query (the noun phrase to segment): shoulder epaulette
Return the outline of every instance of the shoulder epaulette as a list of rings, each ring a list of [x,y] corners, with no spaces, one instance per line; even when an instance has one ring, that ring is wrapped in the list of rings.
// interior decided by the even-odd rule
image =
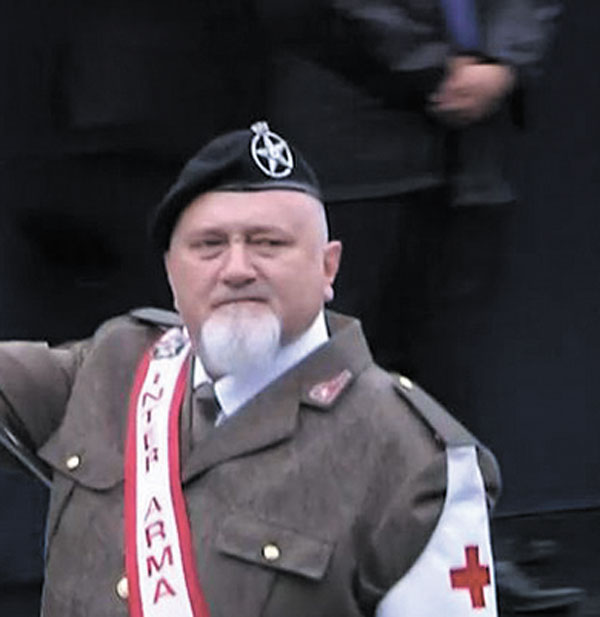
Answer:
[[[398,374],[390,373],[395,390],[424,420],[434,433],[437,439],[442,441],[448,446],[453,447],[477,444],[477,439],[461,424],[439,403],[409,378]]]
[[[130,316],[140,321],[154,325],[165,327],[174,327],[182,325],[182,321],[178,313],[163,309],[152,307],[143,307],[134,309],[129,312]]]

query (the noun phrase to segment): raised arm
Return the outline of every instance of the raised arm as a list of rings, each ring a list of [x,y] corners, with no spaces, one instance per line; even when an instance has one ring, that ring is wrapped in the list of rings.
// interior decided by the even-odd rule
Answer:
[[[51,348],[45,343],[17,342],[0,343],[0,421],[1,441],[4,447],[0,447],[0,461],[4,464],[14,463],[13,457],[21,455],[25,458],[20,462],[27,465],[27,458],[31,459],[32,465],[36,464],[33,454],[49,437],[56,429],[60,423],[64,414],[77,368],[83,356],[86,343],[77,343],[59,348]],[[6,448],[12,452],[12,456],[7,453]]]

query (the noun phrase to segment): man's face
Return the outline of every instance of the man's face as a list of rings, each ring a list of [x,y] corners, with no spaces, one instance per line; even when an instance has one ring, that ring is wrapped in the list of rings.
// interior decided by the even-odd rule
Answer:
[[[281,323],[281,343],[286,344],[306,330],[326,301],[333,297],[332,286],[338,268],[341,251],[340,242],[327,242],[321,203],[302,192],[285,190],[268,190],[252,192],[212,192],[201,195],[183,211],[174,229],[165,259],[166,268],[177,308],[194,341],[207,319],[241,309],[245,314],[259,317],[270,310]]]

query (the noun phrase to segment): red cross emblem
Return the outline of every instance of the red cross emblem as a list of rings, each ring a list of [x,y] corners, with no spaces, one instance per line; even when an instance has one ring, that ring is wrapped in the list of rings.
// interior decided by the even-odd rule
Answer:
[[[465,548],[466,562],[466,567],[454,569],[450,570],[451,585],[453,589],[468,589],[470,593],[473,608],[485,608],[484,587],[490,585],[491,580],[489,567],[479,564],[479,546],[468,546]]]

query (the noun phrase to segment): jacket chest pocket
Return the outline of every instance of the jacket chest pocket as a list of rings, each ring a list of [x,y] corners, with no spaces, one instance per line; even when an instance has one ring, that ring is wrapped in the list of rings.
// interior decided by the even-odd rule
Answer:
[[[278,571],[303,577],[312,580],[321,580],[327,568],[333,548],[333,543],[305,535],[293,530],[243,514],[232,514],[225,518],[219,530],[216,540],[216,547],[218,551],[233,558]]]

